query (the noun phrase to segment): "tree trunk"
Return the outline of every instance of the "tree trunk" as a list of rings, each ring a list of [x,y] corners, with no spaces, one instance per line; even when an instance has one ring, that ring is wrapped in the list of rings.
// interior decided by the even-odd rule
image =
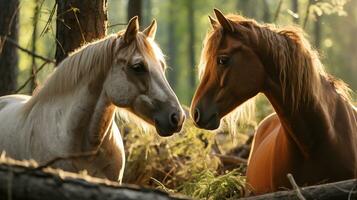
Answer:
[[[0,0],[0,96],[1,96],[13,93],[16,89],[17,85],[18,65],[18,55],[16,46],[6,41],[6,38],[9,38],[17,42],[18,40],[18,32],[19,10],[19,0]]]
[[[35,4],[36,4],[35,6],[33,18],[33,26],[32,43],[32,47],[31,49],[33,53],[36,53],[37,51],[36,45],[37,37],[37,28],[38,16],[40,11],[39,9],[40,7],[39,2],[36,1]],[[30,84],[30,93],[32,93],[37,86],[36,69],[37,71],[36,59],[33,55],[32,58],[32,66],[30,70],[30,75],[32,78]]]
[[[57,16],[56,37],[57,41],[56,54],[55,56],[57,64],[61,62],[71,52],[78,48],[82,45],[89,42],[99,38],[103,38],[106,34],[107,22],[107,0],[93,0],[89,1],[77,0],[56,0],[57,6]]]
[[[196,66],[195,59],[195,24],[194,5],[194,1],[190,0],[188,0],[187,2],[188,20],[187,18],[188,25],[189,37],[188,41],[188,45],[189,69],[189,81],[190,97],[192,97],[194,91],[191,89],[195,87],[195,64]]]
[[[59,200],[75,199],[86,200],[100,200],[104,199],[109,200],[138,200],[157,199],[164,200],[179,199],[183,200],[188,198],[183,197],[173,196],[159,190],[129,186],[119,186],[118,183],[107,180],[66,172],[57,171],[53,169],[46,169],[46,172],[22,166],[17,166],[20,162],[23,166],[25,162],[16,161],[16,165],[5,163],[0,160],[0,199],[25,200],[40,200],[44,199]]]
[[[300,15],[299,14],[299,5],[298,0],[292,0],[292,11],[298,16],[296,17],[293,16],[293,22],[297,24],[299,24]]]
[[[178,72],[176,55],[177,53],[177,46],[175,32],[176,34],[175,5],[176,0],[170,0],[168,11],[168,39],[167,43],[168,47],[168,63],[169,69],[167,70],[168,72],[168,77],[170,84],[174,90],[176,89]]]
[[[128,10],[127,14],[128,14],[127,16],[128,20],[127,18],[128,22],[132,17],[137,16],[139,17],[139,24],[141,24],[142,20],[142,1],[140,0],[128,0]]]

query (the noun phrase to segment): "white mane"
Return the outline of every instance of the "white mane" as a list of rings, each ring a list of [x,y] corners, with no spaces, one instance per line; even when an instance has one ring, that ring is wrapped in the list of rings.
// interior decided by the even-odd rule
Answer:
[[[32,98],[28,101],[24,107],[25,113],[31,110],[35,102],[48,99],[59,95],[64,94],[72,89],[85,77],[89,80],[95,79],[98,75],[98,74],[105,73],[109,70],[112,65],[113,59],[113,53],[117,35],[111,35],[103,39],[93,42],[82,47],[78,50],[73,53],[65,59],[58,65],[56,69],[49,78],[45,81],[43,88],[39,88]]]

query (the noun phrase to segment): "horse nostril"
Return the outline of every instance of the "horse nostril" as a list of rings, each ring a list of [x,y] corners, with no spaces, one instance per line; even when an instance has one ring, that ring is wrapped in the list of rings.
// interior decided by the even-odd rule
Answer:
[[[193,117],[195,122],[197,123],[200,119],[200,112],[198,108],[197,107],[194,111],[194,113]]]
[[[175,112],[171,114],[169,119],[171,119],[169,121],[172,126],[177,126],[180,120],[179,117],[178,113]]]

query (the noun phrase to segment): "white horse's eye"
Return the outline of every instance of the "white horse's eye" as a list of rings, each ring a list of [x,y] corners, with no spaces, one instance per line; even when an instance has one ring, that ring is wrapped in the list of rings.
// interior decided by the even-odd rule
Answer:
[[[133,65],[132,64],[131,68],[135,73],[142,74],[147,72],[147,70],[144,64],[142,63],[137,63]]]

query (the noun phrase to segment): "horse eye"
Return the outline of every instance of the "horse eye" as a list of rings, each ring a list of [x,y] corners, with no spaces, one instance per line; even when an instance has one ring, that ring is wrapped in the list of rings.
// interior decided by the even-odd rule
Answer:
[[[224,66],[228,63],[229,59],[229,57],[227,56],[219,56],[217,59],[217,64],[220,65]]]
[[[136,73],[141,74],[147,72],[147,70],[144,64],[142,63],[137,63],[133,65],[132,64],[131,69]]]

